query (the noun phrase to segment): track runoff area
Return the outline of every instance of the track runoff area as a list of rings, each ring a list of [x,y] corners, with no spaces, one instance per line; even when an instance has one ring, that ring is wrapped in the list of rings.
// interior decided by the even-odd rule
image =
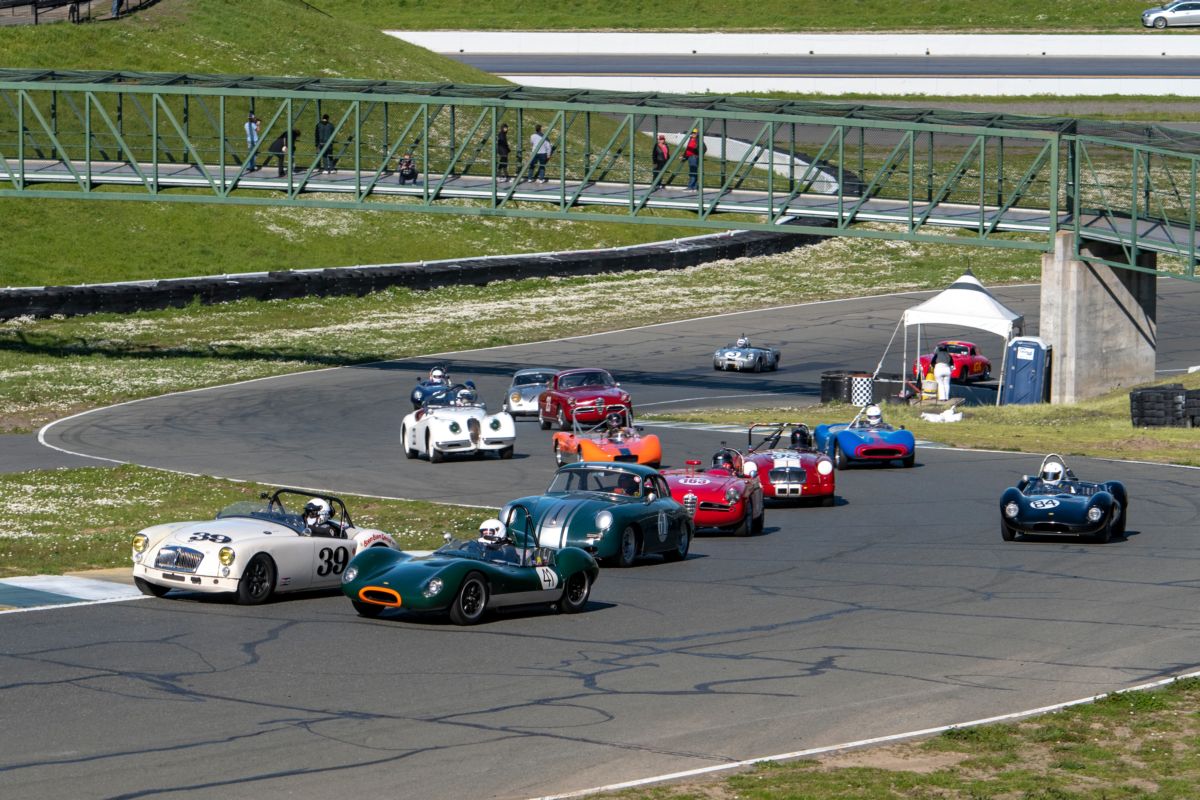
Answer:
[[[31,653],[69,649],[121,691],[89,692],[81,707],[41,708],[33,695],[10,692],[14,717],[54,722],[58,747],[78,750],[90,765],[120,766],[128,753],[155,748],[163,719],[178,712],[173,692],[205,699],[172,734],[180,747],[207,748],[239,788],[384,791],[402,762],[407,785],[433,796],[490,790],[507,797],[564,796],[593,787],[627,785],[929,733],[951,726],[1026,714],[1142,684],[1194,665],[1194,519],[1200,472],[1167,466],[1078,459],[1071,464],[1084,479],[1121,478],[1132,493],[1130,531],[1108,547],[1065,541],[1002,543],[996,522],[998,493],[1040,462],[1040,455],[940,450],[922,444],[915,470],[864,469],[839,472],[836,508],[769,508],[764,535],[745,539],[703,534],[686,562],[666,565],[651,557],[630,570],[603,570],[588,611],[579,616],[507,615],[468,631],[417,620],[359,620],[341,595],[301,598],[251,610],[199,598],[63,608],[52,626],[38,624],[39,613],[0,616],[0,639],[21,680]],[[421,497],[489,506],[544,489],[554,468],[549,433],[521,421],[513,461],[406,462],[394,437],[414,379],[434,363],[447,363],[456,379],[474,379],[490,404],[496,404],[517,366],[602,366],[612,371],[642,409],[816,402],[821,370],[875,365],[902,310],[928,295],[912,294],[794,306],[531,344],[295,375],[157,398],[81,415],[44,428],[43,442],[73,452],[183,471],[384,496]],[[18,781],[15,796],[35,796],[39,785],[94,791],[95,766],[67,770],[38,756],[35,732],[15,730],[0,764]],[[711,351],[742,333],[784,351],[781,371],[756,375],[712,372]],[[656,427],[672,465],[740,441],[738,431]],[[1163,281],[1159,328],[1166,333],[1194,324],[1192,285]],[[164,760],[154,785],[200,785],[208,771],[188,758]],[[1037,287],[994,289],[1001,300],[1036,322]],[[95,720],[130,713],[121,749],[105,747]],[[1186,369],[1186,336],[1161,342],[1159,369]],[[145,663],[158,675],[187,675],[130,707],[121,697],[144,694]],[[112,794],[145,789],[139,770],[104,770]],[[467,758],[488,766],[468,774],[457,768]],[[538,769],[515,758],[529,747]]]

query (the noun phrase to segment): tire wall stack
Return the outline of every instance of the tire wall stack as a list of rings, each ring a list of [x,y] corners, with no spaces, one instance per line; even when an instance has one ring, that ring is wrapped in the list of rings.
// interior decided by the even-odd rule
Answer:
[[[1130,393],[1130,407],[1132,426],[1137,427],[1200,427],[1200,390],[1185,390],[1181,384],[1170,384],[1135,390]]]

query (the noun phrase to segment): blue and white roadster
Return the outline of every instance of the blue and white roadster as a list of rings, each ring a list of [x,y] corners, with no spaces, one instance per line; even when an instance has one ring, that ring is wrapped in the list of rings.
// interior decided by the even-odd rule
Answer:
[[[864,412],[875,408],[874,414],[860,413],[849,423],[825,424],[817,426],[813,433],[815,449],[828,455],[838,470],[855,463],[886,463],[898,460],[905,467],[912,467],[915,462],[915,438],[912,432],[883,422],[876,406],[869,406]]]

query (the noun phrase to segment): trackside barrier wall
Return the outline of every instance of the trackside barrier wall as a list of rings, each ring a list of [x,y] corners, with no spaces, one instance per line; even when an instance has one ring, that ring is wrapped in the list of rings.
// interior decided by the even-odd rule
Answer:
[[[199,278],[187,278],[125,283],[10,289],[0,289],[0,318],[70,316],[102,312],[120,313],[185,306],[196,300],[208,304],[245,299],[272,300],[310,296],[363,295],[394,286],[423,290],[452,285],[485,285],[493,281],[631,271],[680,269],[718,260],[776,254],[819,241],[822,237],[805,234],[742,231],[603,251],[587,251],[507,256],[434,262],[293,271],[288,270]]]
[[[1167,426],[1180,427],[1200,427],[1200,390],[1185,390],[1182,384],[1170,384],[1139,389],[1130,392],[1131,423],[1135,427]]]

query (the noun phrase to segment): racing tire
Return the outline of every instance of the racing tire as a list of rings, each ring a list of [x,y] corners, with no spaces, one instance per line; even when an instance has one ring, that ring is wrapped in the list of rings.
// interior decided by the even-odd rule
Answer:
[[[780,364],[781,358],[776,358],[769,370],[773,372],[778,370]]]
[[[765,505],[760,505],[759,514],[751,518],[751,534],[760,534],[763,532],[765,525]]]
[[[540,411],[539,412],[538,420],[541,430],[549,430],[551,426],[551,422],[543,417]]]
[[[1106,544],[1111,541],[1113,534],[1113,522],[1110,518],[1093,536],[1092,541],[1099,544]]]
[[[1166,28],[1168,24],[1166,19],[1162,17],[1157,17],[1159,18],[1154,19],[1152,24],[1155,29],[1162,30]]]
[[[714,371],[722,371],[722,368],[720,364],[716,362],[714,362],[713,367]]]
[[[821,499],[821,505],[824,507],[834,507],[836,504],[836,497],[831,494]]]
[[[560,467],[566,463],[561,449],[558,442],[554,441],[553,449],[556,465]]]
[[[364,602],[357,600],[352,600],[352,605],[358,615],[368,618],[377,618],[382,612],[385,606]]]
[[[427,433],[426,442],[426,449],[430,463],[438,463],[442,462],[444,458],[444,454],[433,446],[430,435]]]
[[[135,577],[134,580],[135,585],[142,594],[161,598],[167,594],[171,587],[163,586],[149,582],[140,577]]]
[[[670,562],[677,562],[685,560],[690,549],[690,544],[694,534],[693,526],[690,522],[683,525],[680,540],[675,547],[663,553],[664,560]]]
[[[239,581],[236,594],[238,605],[258,605],[269,599],[273,591],[276,579],[276,569],[271,559],[260,552],[250,559]]]
[[[499,458],[502,460],[508,460],[513,458],[514,450],[514,446],[511,445],[503,448],[498,451]]]
[[[556,607],[562,612],[570,614],[578,613],[584,610],[590,596],[591,582],[588,573],[580,571],[567,578],[564,586],[563,593]]]
[[[835,469],[840,470],[845,469],[848,464],[848,461],[839,445],[835,441],[833,445],[833,451],[831,455]]]
[[[915,452],[912,452],[907,456],[900,460],[903,468],[912,468],[915,463]]]
[[[560,406],[556,419],[559,429],[565,431],[570,430],[570,426],[567,421],[565,414],[564,409]]]
[[[755,362],[753,368],[753,372],[757,373],[761,373],[764,368],[764,364],[763,360],[760,356]]]
[[[1014,541],[1016,537],[1015,531],[1002,519],[1000,524],[1002,537],[1003,541],[1008,542]]]
[[[732,532],[734,536],[744,537],[751,534],[753,526],[753,520],[752,515],[753,511],[751,503],[746,502],[742,520],[734,527]]]
[[[488,587],[481,574],[473,572],[466,576],[449,610],[450,620],[457,625],[473,625],[481,621],[486,611],[488,599]]]
[[[413,459],[417,457],[418,453],[415,449],[408,446],[408,429],[402,425],[401,436],[402,445],[406,459]]]
[[[622,568],[627,568],[632,566],[637,556],[637,537],[636,532],[632,526],[626,526],[622,532],[617,553],[613,560],[616,566]]]
[[[1112,526],[1112,533],[1115,535],[1124,536],[1126,530],[1127,518],[1127,506],[1121,506],[1121,510]]]

